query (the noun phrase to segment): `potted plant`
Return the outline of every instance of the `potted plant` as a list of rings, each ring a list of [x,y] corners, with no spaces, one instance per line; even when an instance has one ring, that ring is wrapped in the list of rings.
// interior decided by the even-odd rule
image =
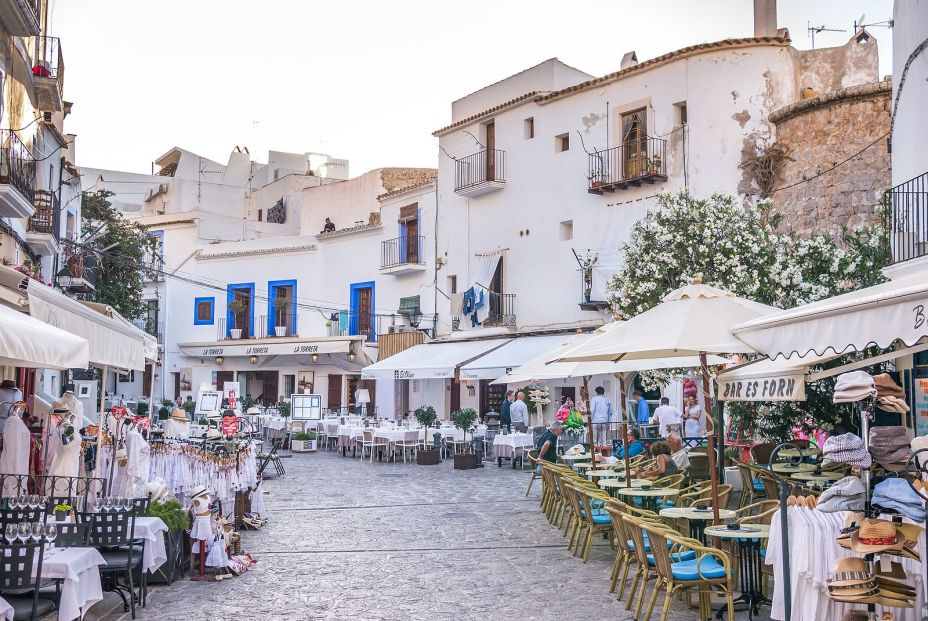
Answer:
[[[236,297],[228,303],[228,308],[231,314],[232,326],[230,329],[230,334],[232,339],[240,339],[242,335],[242,328],[237,327],[238,317],[246,312],[248,308],[248,306],[244,299]]]
[[[183,572],[183,565],[187,556],[184,549],[184,534],[190,527],[190,521],[189,514],[177,500],[170,499],[161,501],[152,501],[149,505],[147,516],[160,518],[168,528],[164,535],[167,560],[156,570],[150,574],[149,582],[159,582],[172,583],[179,567]]]
[[[69,514],[73,507],[69,504],[56,504],[53,509],[56,522],[66,522]]]
[[[451,415],[452,421],[457,428],[463,430],[465,441],[467,432],[472,430],[477,418],[477,413],[472,407],[454,411]],[[465,453],[454,455],[454,469],[464,470],[469,469],[473,469],[477,467],[477,453],[467,452],[465,447]]]
[[[149,413],[149,407],[148,403],[141,402],[136,405],[135,415],[142,417],[147,417]]]
[[[290,404],[285,401],[281,401],[281,402],[277,404],[277,411],[279,416],[285,418],[290,416]]]
[[[429,430],[435,423],[437,419],[437,415],[434,408],[430,405],[426,405],[415,410],[414,415],[416,420],[425,430],[424,434],[423,449],[416,452],[417,465],[437,465],[440,461],[440,451],[433,447],[429,449],[431,439],[429,435]]]
[[[656,155],[647,161],[647,174],[652,176],[660,174],[662,160],[660,155]]]
[[[287,315],[286,311],[290,305],[290,300],[287,298],[277,296],[274,300],[274,306],[276,311],[275,334],[278,337],[282,337],[287,335]]]
[[[591,302],[591,288],[588,287],[584,289],[584,302],[587,303]]]
[[[301,432],[294,435],[292,441],[292,452],[316,452],[316,432],[312,431]]]

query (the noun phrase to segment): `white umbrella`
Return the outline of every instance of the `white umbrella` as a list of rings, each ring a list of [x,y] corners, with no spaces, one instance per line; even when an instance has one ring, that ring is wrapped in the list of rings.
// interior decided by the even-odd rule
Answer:
[[[602,360],[613,361],[655,358],[699,356],[703,373],[703,389],[706,413],[711,411],[707,353],[724,354],[750,353],[754,351],[731,333],[731,326],[780,310],[773,307],[742,298],[721,289],[703,284],[697,279],[691,284],[670,292],[659,305],[622,323],[621,328],[594,338],[582,348],[582,352],[572,352],[560,359],[565,362],[576,362]],[[709,455],[713,498],[717,499],[718,474],[715,467],[715,452],[711,435]],[[718,502],[713,502],[715,522],[718,523]],[[718,432],[722,434],[723,424],[718,421]]]
[[[0,366],[12,366],[36,368],[61,369],[77,368],[84,369],[89,366],[89,345],[85,339],[0,304]]]

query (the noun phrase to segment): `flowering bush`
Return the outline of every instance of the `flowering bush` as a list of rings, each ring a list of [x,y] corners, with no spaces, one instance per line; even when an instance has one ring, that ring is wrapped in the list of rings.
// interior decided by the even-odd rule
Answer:
[[[879,225],[804,238],[780,228],[783,218],[766,203],[752,209],[739,206],[731,196],[715,195],[707,199],[696,199],[682,191],[677,195],[664,194],[659,199],[659,206],[633,227],[628,243],[622,247],[623,267],[609,283],[609,300],[614,310],[627,319],[656,306],[665,294],[700,277],[704,283],[720,287],[741,296],[781,308],[788,308],[883,282],[880,270],[886,263],[886,231]],[[771,404],[763,407],[764,419],[780,428],[804,414],[809,425],[823,424],[829,428],[834,422],[834,410],[814,397],[804,404]],[[646,388],[653,388],[683,374],[677,370],[642,373],[642,381]]]

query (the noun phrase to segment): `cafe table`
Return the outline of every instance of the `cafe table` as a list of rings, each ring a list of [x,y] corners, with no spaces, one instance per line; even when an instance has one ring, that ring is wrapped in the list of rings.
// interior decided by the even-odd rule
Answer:
[[[624,471],[620,470],[612,469],[591,469],[586,472],[586,476],[589,478],[597,477],[602,478],[609,478],[620,477],[624,476]]]
[[[821,454],[821,450],[814,447],[808,447],[810,448],[798,449],[783,449],[779,451],[778,456],[789,458],[798,457],[802,457],[804,458],[817,456]]]
[[[62,581],[61,585],[58,617],[59,621],[68,621],[82,617],[91,606],[103,598],[99,566],[107,564],[97,549],[88,547],[70,547],[68,548],[54,548],[51,552],[47,552],[43,558],[41,575],[42,579],[58,579]]]
[[[703,532],[708,522],[714,519],[713,507],[709,506],[705,509],[698,509],[695,507],[669,507],[660,510],[659,516],[673,519],[685,519],[689,523],[690,533],[690,537],[706,543]],[[732,510],[719,508],[719,520],[726,520],[736,518],[737,513]]]
[[[771,604],[770,600],[763,596],[762,582],[763,578],[760,552],[762,548],[762,542],[770,537],[770,526],[761,524],[742,524],[738,530],[733,530],[725,526],[709,526],[705,528],[704,533],[707,537],[715,537],[734,541],[738,548],[738,572],[740,579],[740,588],[741,594],[735,601],[748,603],[748,619],[753,621],[754,615],[758,615],[758,607],[762,604]]]
[[[835,472],[826,472],[824,471],[819,473],[809,472],[801,472],[791,475],[790,478],[803,481],[825,483],[839,480],[845,476],[843,473]]]
[[[134,519],[133,539],[145,540],[142,562],[143,571],[154,572],[167,561],[167,552],[163,533],[167,532],[168,528],[164,522],[158,517],[141,516]]]
[[[14,617],[14,610],[12,606],[1,597],[0,598],[0,620],[5,621],[13,621]]]
[[[564,454],[560,456],[561,460],[569,464],[578,461],[591,461],[591,455],[586,453],[580,453],[578,454]]]
[[[509,459],[514,470],[518,460],[524,458],[525,453],[533,448],[534,436],[530,433],[523,433],[516,432],[508,434],[499,434],[493,437],[493,453],[499,467],[501,467],[503,459]]]
[[[642,508],[647,510],[654,511],[656,507],[657,498],[664,498],[679,495],[679,490],[675,488],[654,487],[650,488],[634,487],[635,482],[632,480],[633,488],[622,487],[618,487],[615,492],[621,496],[642,498]]]
[[[819,468],[819,466],[814,464],[806,464],[802,463],[798,464],[786,463],[774,463],[771,468],[774,472],[782,474],[805,473],[813,472]]]

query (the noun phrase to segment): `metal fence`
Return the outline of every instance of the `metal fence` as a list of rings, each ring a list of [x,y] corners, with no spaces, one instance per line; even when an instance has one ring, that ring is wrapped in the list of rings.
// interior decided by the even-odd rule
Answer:
[[[421,250],[424,246],[424,236],[402,236],[397,238],[392,239],[381,242],[381,257],[380,268],[387,268],[407,264],[416,264],[424,262]]]
[[[505,182],[505,152],[497,149],[483,150],[455,161],[455,191],[464,190],[468,188],[490,182]]]
[[[590,192],[599,193],[623,188],[629,185],[639,185],[644,182],[666,179],[666,139],[649,138],[645,140],[629,141],[619,146],[589,154],[588,178]]]
[[[15,132],[8,130],[0,130],[0,140],[2,140],[2,152],[0,152],[0,183],[10,185],[19,191],[21,195],[31,203],[35,202],[35,191],[36,161],[28,147],[21,140]]]
[[[60,498],[84,498],[106,494],[107,485],[105,478],[85,477],[75,477],[0,473],[0,493],[4,497],[27,495],[36,495]]]
[[[36,36],[35,63],[32,74],[37,77],[52,79],[56,81],[59,94],[63,94],[64,64],[60,41],[59,37]]]
[[[928,255],[928,172],[894,187],[889,191],[890,205],[885,214],[889,248],[889,262],[896,263]]]

